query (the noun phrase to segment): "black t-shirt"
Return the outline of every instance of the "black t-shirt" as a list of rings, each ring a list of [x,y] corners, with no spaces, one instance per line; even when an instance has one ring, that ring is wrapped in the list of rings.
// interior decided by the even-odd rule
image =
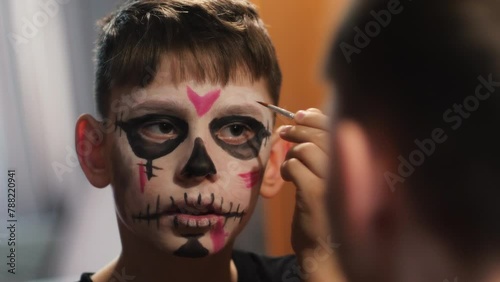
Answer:
[[[295,281],[299,281],[298,279],[290,278],[293,280],[288,280],[293,273],[295,273],[294,268],[296,268],[296,260],[295,256],[291,255],[280,257],[271,257],[254,254],[249,252],[239,251],[234,250],[232,257],[238,272],[238,282],[254,282]],[[79,282],[92,282],[91,278],[90,278],[93,273],[83,273]]]

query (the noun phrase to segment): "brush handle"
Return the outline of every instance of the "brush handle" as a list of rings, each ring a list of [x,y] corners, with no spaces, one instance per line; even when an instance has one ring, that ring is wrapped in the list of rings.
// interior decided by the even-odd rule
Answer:
[[[290,119],[294,119],[295,114],[294,113],[276,106],[267,104],[269,105],[266,106],[273,111],[286,117]]]

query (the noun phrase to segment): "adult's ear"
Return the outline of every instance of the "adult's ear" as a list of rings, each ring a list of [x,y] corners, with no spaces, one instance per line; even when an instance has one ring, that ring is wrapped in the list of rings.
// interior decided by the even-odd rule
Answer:
[[[382,162],[375,160],[373,151],[368,134],[358,123],[350,121],[340,121],[337,127],[335,135],[337,149],[335,153],[338,154],[340,174],[337,176],[341,178],[342,185],[338,188],[343,190],[346,211],[345,212],[349,231],[352,232],[350,236],[358,237],[375,235],[374,232],[379,232],[381,227],[386,229],[391,223],[391,215],[387,212],[394,208],[387,191],[383,191],[381,184],[379,175],[381,170]],[[380,220],[384,220],[384,224],[379,224]]]
[[[287,153],[292,144],[280,138],[278,134],[274,133],[271,138],[271,152],[270,156],[264,175],[263,180],[260,191],[260,195],[266,198],[270,198],[276,195],[280,190],[284,182],[281,176],[280,169],[281,165],[284,161]]]
[[[75,135],[75,142],[76,150],[81,168],[89,181],[92,185],[98,188],[106,187],[110,182],[110,178],[109,171],[105,157],[105,133],[100,125],[100,123],[89,114],[84,114],[79,117],[76,124]]]

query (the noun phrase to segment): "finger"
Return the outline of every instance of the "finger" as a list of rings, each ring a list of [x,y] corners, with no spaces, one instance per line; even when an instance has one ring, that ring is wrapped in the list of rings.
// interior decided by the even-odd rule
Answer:
[[[286,181],[290,181],[294,183],[297,188],[297,194],[304,200],[307,198],[316,198],[315,195],[322,195],[324,191],[324,181],[320,179],[315,175],[298,159],[292,158],[284,162],[281,167],[281,172],[282,178]]]
[[[309,143],[302,143],[294,146],[288,151],[285,160],[294,159],[298,159],[311,172],[318,177],[323,179],[326,178],[327,167],[327,163],[328,159],[326,154],[322,151],[313,143],[307,142]]]
[[[294,126],[283,126],[279,128],[280,137],[287,141],[295,143],[300,143],[311,142],[317,145],[323,152],[328,153],[329,146],[328,145],[328,141],[329,133],[323,130],[299,125]]]
[[[324,130],[329,130],[329,119],[327,116],[320,112],[312,111],[298,111],[295,115],[294,119],[297,124],[311,127]]]
[[[305,111],[320,113],[322,113],[322,111],[316,108],[309,108]]]

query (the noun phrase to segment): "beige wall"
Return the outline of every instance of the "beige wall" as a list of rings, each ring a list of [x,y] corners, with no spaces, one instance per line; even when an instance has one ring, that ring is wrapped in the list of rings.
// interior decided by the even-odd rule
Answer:
[[[310,1],[288,0],[253,0],[259,6],[261,15],[264,19],[276,48],[283,73],[284,82],[281,94],[281,106],[294,111],[311,107],[323,108],[323,104],[327,90],[326,86],[321,80],[321,72],[323,65],[323,59],[334,29],[337,25],[344,12],[347,0],[318,0]],[[291,253],[290,236],[291,223],[295,194],[295,189],[293,185],[287,183],[278,196],[265,202],[265,214],[264,218],[267,254],[280,255]]]

